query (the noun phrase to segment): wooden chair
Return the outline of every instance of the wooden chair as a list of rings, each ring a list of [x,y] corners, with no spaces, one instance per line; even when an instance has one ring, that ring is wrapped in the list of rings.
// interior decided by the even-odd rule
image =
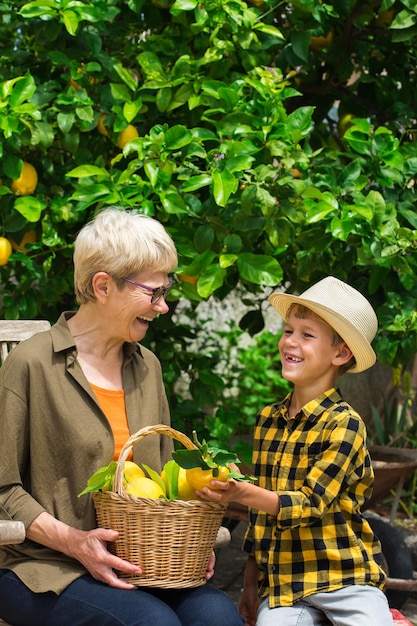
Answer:
[[[16,346],[19,342],[29,338],[38,332],[49,330],[50,326],[49,322],[45,320],[0,320],[0,353],[1,363],[3,363],[11,349]]]
[[[3,363],[11,350],[21,341],[27,339],[36,333],[50,328],[50,323],[45,320],[14,320],[10,321],[4,320],[0,320],[0,355],[1,363]],[[20,543],[25,540],[25,529],[22,522],[14,521],[0,521],[0,545]]]
[[[20,342],[31,337],[33,335],[38,332],[49,330],[50,326],[49,322],[45,320],[0,320],[0,364],[4,363],[10,351]],[[0,545],[13,544],[24,542],[25,537],[25,528],[23,523],[18,521],[9,521],[0,521]],[[0,618],[0,625],[7,626],[7,623]]]

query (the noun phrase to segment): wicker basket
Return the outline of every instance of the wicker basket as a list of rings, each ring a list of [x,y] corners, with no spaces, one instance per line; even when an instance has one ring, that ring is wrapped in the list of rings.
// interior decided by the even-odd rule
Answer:
[[[119,532],[119,538],[114,542],[109,543],[109,550],[117,556],[141,567],[142,575],[135,577],[119,572],[119,576],[133,585],[163,588],[184,588],[201,586],[206,582],[205,573],[227,505],[196,500],[189,501],[137,498],[125,493],[123,485],[123,471],[124,463],[133,445],[149,435],[165,435],[180,442],[189,450],[196,447],[186,435],[162,424],[142,429],[130,437],[120,452],[114,480],[114,492],[94,492],[93,499],[99,527],[115,529]]]

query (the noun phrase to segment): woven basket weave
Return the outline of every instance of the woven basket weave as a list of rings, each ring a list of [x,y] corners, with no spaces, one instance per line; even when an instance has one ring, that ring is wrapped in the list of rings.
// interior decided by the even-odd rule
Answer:
[[[121,450],[118,461],[114,481],[114,491],[92,493],[99,527],[115,529],[119,532],[119,538],[114,542],[109,543],[109,550],[117,556],[141,567],[143,573],[139,576],[133,577],[120,572],[119,576],[133,585],[163,588],[184,588],[201,586],[206,582],[205,573],[227,505],[196,500],[189,501],[137,498],[125,493],[123,485],[123,467],[133,445],[149,435],[165,435],[180,442],[188,449],[197,448],[185,434],[161,424],[142,429],[130,437]]]

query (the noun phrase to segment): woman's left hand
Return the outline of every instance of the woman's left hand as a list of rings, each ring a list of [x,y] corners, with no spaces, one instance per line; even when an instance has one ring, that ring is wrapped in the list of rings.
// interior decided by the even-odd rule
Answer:
[[[205,576],[206,580],[210,580],[213,577],[214,573],[215,562],[216,560],[215,552],[213,551],[211,555],[210,560],[208,564],[207,569]]]

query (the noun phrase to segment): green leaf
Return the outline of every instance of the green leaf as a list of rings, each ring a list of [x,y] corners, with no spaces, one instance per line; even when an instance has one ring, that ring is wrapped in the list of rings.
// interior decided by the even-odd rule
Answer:
[[[165,147],[169,150],[177,150],[189,144],[193,140],[193,136],[191,132],[183,126],[178,125],[170,128],[166,131],[165,136]]]
[[[172,456],[173,458],[179,466],[185,469],[190,469],[198,467],[204,470],[210,469],[210,467],[203,459],[200,450],[197,449],[193,450],[188,450],[180,449],[172,452]]]
[[[23,196],[16,199],[14,204],[14,208],[30,222],[34,223],[38,222],[42,214],[42,210],[46,208],[46,203],[40,200],[36,197],[28,195],[30,196]]]
[[[173,15],[175,15],[181,12],[182,11],[190,11],[194,10],[197,6],[198,4],[198,0],[175,0],[175,1],[171,8]]]
[[[225,269],[235,264],[238,258],[238,255],[234,254],[222,254],[220,255],[219,256],[219,263],[220,267]]]
[[[251,253],[244,253],[240,254],[237,262],[240,274],[243,279],[255,284],[275,287],[282,281],[283,275],[283,271],[277,260],[272,257],[264,255],[258,255]]]
[[[121,79],[132,91],[136,91],[138,86],[137,81],[133,74],[123,67],[121,63],[118,62],[113,65],[114,69],[117,73]]]
[[[108,173],[106,169],[92,165],[83,165],[75,168],[67,172],[66,176],[77,178],[83,178],[87,177],[98,176],[101,178],[110,178],[110,174]]]
[[[127,122],[132,122],[140,110],[142,106],[142,102],[139,98],[139,100],[128,102],[125,103],[123,107],[123,114]]]
[[[179,471],[180,467],[173,459],[165,463],[163,470],[165,474],[167,486],[166,493],[168,499],[171,500],[178,498],[178,483]]]
[[[156,103],[158,111],[165,112],[168,108],[171,102],[172,96],[172,87],[166,87],[158,90],[156,98]]]
[[[214,198],[218,206],[222,207],[226,206],[231,194],[236,192],[239,181],[233,174],[226,169],[221,172],[217,169],[212,171],[213,191]]]
[[[56,3],[52,0],[35,0],[34,2],[30,2],[23,5],[19,12],[21,16],[27,19],[34,18],[39,18],[45,20],[54,18],[58,12],[58,8]]]
[[[311,133],[313,126],[312,116],[314,112],[314,107],[310,106],[305,107],[300,107],[290,114],[287,119],[288,129],[292,136],[294,142],[299,142],[304,137]]]
[[[334,212],[337,207],[325,201],[320,201],[315,204],[308,210],[308,214],[306,220],[308,224],[314,224],[323,221],[326,216]]]
[[[142,466],[146,471],[151,479],[157,484],[160,486],[163,492],[165,497],[167,497],[167,492],[165,484],[158,472],[157,472],[145,464],[142,464]]]
[[[254,24],[254,30],[258,30],[258,31],[281,40],[285,39],[284,35],[275,27],[269,24],[266,24],[262,22],[259,22]]]
[[[57,120],[58,126],[62,133],[66,134],[70,131],[74,124],[75,120],[75,116],[73,112],[60,112],[57,116]]]
[[[17,78],[10,96],[9,102],[10,106],[15,108],[19,106],[24,102],[30,99],[36,91],[36,84],[33,78],[30,74],[25,75],[27,76]]]
[[[87,482],[87,485],[85,489],[79,493],[77,497],[79,497],[87,493],[101,490],[105,488],[112,490],[114,477],[117,467],[116,461],[111,461],[108,466],[105,466],[96,471],[90,478]]]
[[[32,134],[31,141],[32,145],[37,145],[42,144],[45,148],[50,146],[54,143],[55,135],[52,126],[48,123],[44,122],[35,122]]]
[[[204,298],[208,298],[211,294],[222,286],[225,278],[227,274],[226,270],[222,269],[219,265],[213,265],[204,270],[205,271],[201,274],[197,284],[197,290],[199,295]]]
[[[188,210],[183,198],[175,190],[171,190],[160,194],[160,198],[164,209],[168,214],[181,214],[188,213]]]
[[[63,20],[66,29],[71,35],[75,35],[78,29],[79,21],[78,14],[71,10],[65,10],[62,12]]]
[[[144,169],[147,176],[153,188],[156,184],[158,179],[159,169],[158,163],[155,161],[146,161],[144,165]]]
[[[195,191],[211,184],[212,180],[212,176],[205,174],[200,174],[202,175],[192,176],[181,185],[181,190],[185,193],[189,193]]]

